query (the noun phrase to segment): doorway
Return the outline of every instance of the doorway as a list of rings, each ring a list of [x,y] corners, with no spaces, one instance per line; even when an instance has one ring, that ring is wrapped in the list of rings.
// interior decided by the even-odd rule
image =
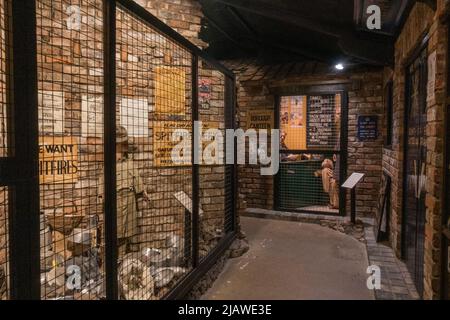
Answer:
[[[275,190],[275,210],[338,215],[343,213],[344,194],[340,189],[340,183],[345,175],[343,162],[345,158],[343,145],[341,139],[344,135],[343,112],[346,102],[346,95],[342,92],[312,93],[306,94],[279,96],[277,100],[277,126],[280,130],[280,170],[276,177]]]
[[[403,228],[404,232],[403,255],[407,266],[415,282],[417,291],[421,296],[423,291],[424,259],[425,215],[425,193],[426,171],[426,143],[425,128],[426,124],[427,74],[427,50],[423,49],[412,63],[407,67],[406,74],[405,142],[404,185],[404,197]]]

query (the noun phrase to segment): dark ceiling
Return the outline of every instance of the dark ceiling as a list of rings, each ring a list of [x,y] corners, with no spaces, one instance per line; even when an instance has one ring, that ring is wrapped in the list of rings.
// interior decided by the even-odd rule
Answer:
[[[216,58],[221,60],[251,58],[266,64],[314,60],[319,62],[334,63],[381,65],[391,64],[393,56],[393,45],[396,33],[407,11],[411,8],[413,1],[409,0],[200,0],[205,17],[201,34],[201,38],[209,44],[208,52]],[[365,27],[366,15],[365,10],[369,4],[378,4],[382,9],[382,29],[376,32],[368,31]]]

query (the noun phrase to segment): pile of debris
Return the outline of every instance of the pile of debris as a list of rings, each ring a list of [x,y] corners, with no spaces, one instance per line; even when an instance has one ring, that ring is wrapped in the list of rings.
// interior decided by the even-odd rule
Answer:
[[[165,289],[173,285],[173,283],[187,272],[187,268],[181,267],[187,264],[187,258],[185,254],[184,240],[180,237],[176,235],[171,235],[166,238],[165,248],[161,249],[151,248],[145,248],[138,252],[129,253],[123,257],[118,269],[119,277],[119,285],[121,298],[128,300],[151,300],[160,297],[160,293],[165,291]]]
[[[320,223],[321,226],[327,227],[337,231],[348,235],[353,237],[359,241],[365,243],[366,241],[364,234],[364,222],[358,218],[354,224],[349,220],[343,221],[339,221],[321,220]]]

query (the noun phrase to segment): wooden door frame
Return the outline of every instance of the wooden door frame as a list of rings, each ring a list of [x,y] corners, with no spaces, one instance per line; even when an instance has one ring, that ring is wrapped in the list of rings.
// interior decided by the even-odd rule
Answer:
[[[341,117],[340,140],[340,181],[344,181],[347,176],[348,150],[348,110],[349,106],[348,101],[348,92],[352,88],[347,84],[339,84],[327,85],[315,85],[297,86],[286,88],[277,88],[271,92],[274,94],[274,115],[275,129],[280,129],[280,98],[283,96],[288,96],[305,95],[307,96],[314,95],[341,94]],[[279,201],[280,174],[278,172],[273,179],[273,209],[276,211],[280,210],[287,211],[284,209],[279,207]],[[346,192],[339,187],[339,216],[346,216]],[[326,216],[331,214],[324,212],[320,212],[304,210],[287,210],[289,211],[303,213],[317,214]],[[315,150],[311,150],[312,154]]]
[[[414,49],[412,54],[405,62],[403,66],[405,82],[404,103],[404,116],[403,145],[403,160],[402,185],[403,189],[402,194],[402,209],[401,245],[401,257],[404,261],[406,258],[406,252],[407,248],[406,243],[406,228],[407,230],[406,222],[407,214],[406,210],[407,198],[407,185],[408,181],[407,176],[408,162],[406,158],[409,150],[408,145],[408,134],[409,130],[408,113],[411,101],[411,89],[408,81],[410,73],[408,69],[422,53],[422,52],[428,48],[429,37],[427,33],[418,46]],[[415,279],[415,274],[413,275]]]

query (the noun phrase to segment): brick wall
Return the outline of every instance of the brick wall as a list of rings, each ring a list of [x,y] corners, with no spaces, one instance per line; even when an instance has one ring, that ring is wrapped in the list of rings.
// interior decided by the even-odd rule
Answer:
[[[199,39],[198,35],[200,31],[203,15],[199,1],[193,0],[166,0],[162,1],[154,0],[135,0],[135,2],[139,4],[172,28],[198,46],[204,49],[208,44]]]
[[[375,141],[362,142],[357,140],[357,115],[377,115],[379,120],[379,127],[382,127],[383,114],[382,93],[382,69],[362,70],[339,74],[330,71],[328,66],[315,67],[308,64],[302,67],[290,67],[289,70],[304,70],[303,72],[284,74],[279,71],[277,76],[266,67],[244,62],[228,61],[229,67],[234,69],[238,76],[238,117],[241,128],[247,128],[246,118],[248,109],[261,109],[274,110],[274,96],[271,92],[270,86],[283,87],[289,87],[315,85],[327,83],[350,83],[351,88],[348,92],[349,101],[348,106],[348,175],[354,172],[364,172],[366,177],[357,190],[358,205],[358,214],[371,216],[376,208],[381,176],[381,159],[383,139],[381,133]],[[273,178],[269,176],[260,176],[260,166],[244,165],[239,168],[239,191],[245,198],[248,207],[269,209],[273,209]],[[272,69],[285,70],[283,66],[276,66]]]
[[[427,113],[426,138],[427,151],[426,190],[426,208],[424,286],[424,298],[429,299],[439,298],[440,275],[441,211],[442,213],[443,163],[444,111],[445,103],[447,28],[440,22],[439,17],[443,10],[443,1],[438,1],[438,8],[436,13],[424,3],[417,3],[412,10],[395,44],[395,65],[394,70],[385,69],[385,81],[392,76],[394,83],[394,125],[392,149],[383,149],[383,168],[392,178],[392,187],[391,202],[392,214],[390,223],[391,229],[390,237],[392,246],[399,257],[401,252],[403,178],[404,142],[405,72],[406,62],[420,44],[426,33],[429,37],[428,48],[428,54],[437,51],[437,61],[435,91],[435,99],[427,102]]]

